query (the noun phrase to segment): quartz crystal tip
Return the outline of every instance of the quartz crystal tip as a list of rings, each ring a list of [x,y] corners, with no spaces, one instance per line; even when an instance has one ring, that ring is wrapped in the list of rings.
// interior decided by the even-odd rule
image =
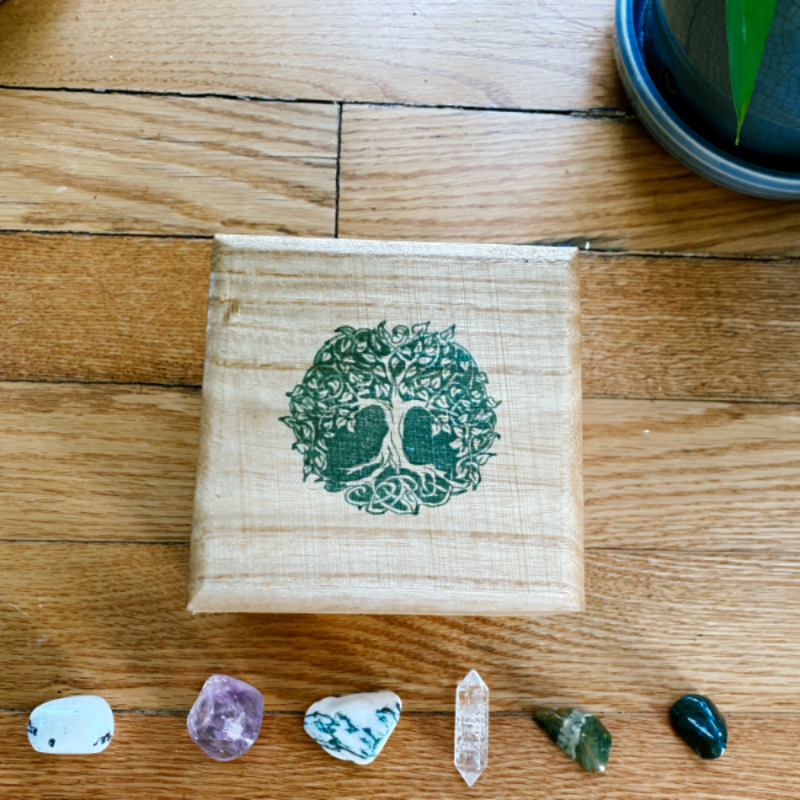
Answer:
[[[467,784],[472,787],[486,768],[488,761],[489,713],[489,689],[476,671],[472,669],[459,685],[456,692],[455,749],[454,764]]]
[[[724,718],[715,705],[710,699],[701,695],[687,695],[677,700],[670,710],[671,722],[678,735],[703,759],[716,759],[722,756],[727,746],[727,728]]]
[[[263,719],[264,703],[262,694],[252,685],[226,675],[212,675],[205,683],[187,718],[187,727],[192,740],[210,757],[219,761],[229,761],[239,757],[252,747],[259,735]]]
[[[612,740],[611,734],[597,718],[586,712],[571,708],[558,708],[556,709],[543,709],[536,712],[535,719],[557,745],[562,750],[588,772],[600,773],[605,771],[609,757]]]

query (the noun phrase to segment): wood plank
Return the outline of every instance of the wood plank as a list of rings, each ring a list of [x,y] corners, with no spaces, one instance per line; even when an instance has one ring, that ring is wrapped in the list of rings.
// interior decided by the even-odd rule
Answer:
[[[590,399],[583,402],[585,527],[587,546],[716,550],[796,550],[800,471],[800,407],[789,405],[703,403]],[[144,387],[77,386],[7,383],[0,385],[0,538],[11,539],[98,541],[189,541],[200,408],[198,391]]]
[[[0,382],[0,528],[3,537],[12,539],[181,541],[188,542],[194,494],[200,400],[197,390],[165,390],[140,387],[85,386],[81,387]]]
[[[104,0],[71,0],[59,3],[18,0],[0,7],[0,84],[39,87],[70,87],[248,94],[272,97],[564,109],[617,106],[624,102],[612,55],[613,6],[602,0],[547,0],[522,6],[515,0],[471,0],[455,4],[446,0],[421,0],[410,5],[359,0],[344,5],[331,0],[286,4],[227,0],[223,5],[207,0],[172,2],[168,6],[157,0],[142,0],[134,5],[109,3]]]
[[[795,715],[727,714],[731,744],[721,760],[707,763],[698,758],[670,730],[666,715],[604,715],[603,720],[614,736],[608,772],[600,777],[584,773],[555,748],[529,717],[491,716],[489,766],[473,789],[468,788],[452,765],[453,718],[405,715],[373,767],[361,768],[331,759],[304,733],[300,715],[266,717],[256,745],[234,764],[221,764],[206,757],[188,738],[183,717],[117,714],[115,737],[108,750],[96,758],[52,758],[35,753],[26,740],[24,715],[0,714],[4,756],[0,785],[8,793],[39,797],[119,799],[122,785],[126,798],[248,798],[264,796],[265,775],[269,775],[269,797],[278,800],[372,797],[378,800],[555,796],[569,800],[593,799],[638,800],[645,796],[654,800],[784,800],[795,795],[798,777],[794,745],[800,732],[800,719]]]
[[[586,537],[588,546],[726,550],[794,549],[798,546],[797,523],[800,504],[797,488],[800,477],[800,406],[652,401],[602,400],[584,400],[584,470]]]
[[[800,201],[778,203],[732,193],[693,174],[663,151],[637,122],[569,116],[474,111],[374,107],[346,107],[343,120],[339,233],[344,237],[521,243],[570,243],[604,249],[645,249],[755,255],[800,254]]]
[[[225,236],[216,238],[212,256],[203,396],[187,602],[193,612],[228,612],[460,614],[542,614],[579,610],[583,607],[583,551],[579,283],[575,249]]]
[[[0,234],[0,316],[5,322],[0,328],[0,379],[25,380],[178,384],[199,385],[202,381],[205,340],[205,320],[211,240],[167,238],[18,234]]]
[[[645,256],[584,253],[581,260],[582,300],[581,306],[583,391],[586,395],[767,400],[800,401],[800,262],[685,258],[654,258]]]
[[[0,170],[0,227],[9,229],[209,235],[219,231],[236,232],[252,231],[330,236],[334,230],[338,111],[333,105],[248,102],[215,98],[147,97],[94,93],[32,92],[4,90],[0,92],[0,144],[5,155]]]
[[[589,253],[581,253],[583,385],[585,395],[800,401],[800,315],[799,264],[795,261],[759,261]],[[199,385],[202,380],[210,241],[168,238],[80,236],[0,233],[0,316],[9,322],[0,328],[0,379]]]
[[[541,704],[580,705],[600,712],[662,711],[680,695],[694,690],[709,695],[726,711],[800,711],[800,555],[667,553],[594,550],[587,559],[587,612],[536,619],[514,618],[241,614],[193,615],[184,610],[189,548],[177,545],[34,543],[0,543],[1,604],[0,707],[21,710],[56,695],[100,690],[114,708],[188,710],[205,678],[215,672],[231,673],[262,688],[269,709],[301,711],[320,696],[386,686],[404,698],[406,711],[452,711],[455,683],[474,667],[491,688],[494,710],[529,710]]]

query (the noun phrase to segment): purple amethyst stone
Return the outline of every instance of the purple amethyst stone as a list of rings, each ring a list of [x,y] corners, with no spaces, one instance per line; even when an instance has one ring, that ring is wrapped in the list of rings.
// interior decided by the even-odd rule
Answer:
[[[264,710],[264,702],[261,693],[251,685],[226,675],[212,675],[205,683],[187,718],[187,727],[192,740],[210,757],[219,761],[230,761],[240,756],[252,747],[260,733]]]

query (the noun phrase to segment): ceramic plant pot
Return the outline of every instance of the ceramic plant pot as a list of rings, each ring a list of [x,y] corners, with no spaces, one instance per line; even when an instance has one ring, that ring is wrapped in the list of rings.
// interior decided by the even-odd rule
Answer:
[[[728,188],[767,198],[800,198],[800,1],[779,0],[752,100],[743,126],[739,146],[735,145],[736,118],[731,97],[725,17],[725,0],[617,0],[615,51],[622,82],[641,121],[666,150],[696,172]]]

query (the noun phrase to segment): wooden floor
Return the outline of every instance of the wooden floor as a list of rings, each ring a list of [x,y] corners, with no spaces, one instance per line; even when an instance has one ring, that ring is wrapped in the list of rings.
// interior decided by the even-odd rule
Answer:
[[[776,203],[735,195],[695,176],[664,153],[633,118],[616,77],[611,46],[613,0],[410,0],[295,0],[291,3],[195,0],[5,0],[0,6],[0,796],[4,798],[484,798],[743,799],[800,797],[800,491],[800,203]],[[579,245],[581,249],[584,394],[587,612],[546,620],[412,617],[192,616],[183,610],[201,388],[210,236],[217,232]],[[322,695],[389,687],[405,700],[402,721],[379,760],[364,769],[332,760],[302,732],[302,712]],[[216,671],[238,676],[262,689],[269,709],[257,747],[233,764],[209,761],[188,739],[184,719],[205,678]],[[102,756],[59,758],[34,754],[24,730],[30,708],[53,697],[89,692],[105,695],[117,713],[115,740]],[[576,704],[601,716],[615,738],[607,776],[584,775],[535,728],[532,710],[549,704]],[[473,667],[492,689],[490,767],[471,791],[452,767],[454,686]],[[667,708],[681,693],[708,693],[728,716],[731,748],[719,762],[701,763],[669,729]]]

